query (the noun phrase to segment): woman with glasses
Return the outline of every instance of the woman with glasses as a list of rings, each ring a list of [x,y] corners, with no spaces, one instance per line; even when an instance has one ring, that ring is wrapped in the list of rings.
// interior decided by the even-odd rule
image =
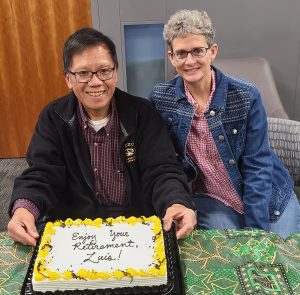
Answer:
[[[260,94],[255,86],[247,82],[227,76],[212,65],[218,53],[218,45],[214,42],[215,32],[211,20],[205,11],[191,10],[181,10],[173,15],[165,26],[163,33],[169,47],[168,56],[178,75],[174,79],[155,86],[149,98],[165,120],[177,151],[178,157],[184,168],[192,185],[194,202],[197,209],[198,227],[206,229],[219,228],[229,229],[252,228],[274,231],[285,237],[292,233],[300,230],[300,215],[299,204],[293,190],[292,180],[282,163],[269,147],[268,142],[266,114],[261,99]]]

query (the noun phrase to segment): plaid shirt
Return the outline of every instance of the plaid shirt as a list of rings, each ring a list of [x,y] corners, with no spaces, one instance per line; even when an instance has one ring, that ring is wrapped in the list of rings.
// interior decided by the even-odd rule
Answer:
[[[196,193],[202,193],[218,200],[231,207],[236,211],[243,214],[243,204],[241,198],[235,190],[228,176],[224,165],[216,147],[204,114],[208,109],[215,91],[216,85],[215,71],[211,70],[212,78],[212,86],[209,98],[202,113],[195,113],[188,138],[187,143],[187,153],[193,160],[197,167],[198,174],[194,184],[193,191]],[[197,103],[192,96],[185,84],[185,93],[190,103],[197,108]]]
[[[89,119],[84,110],[81,103],[78,103],[77,112],[80,126],[81,126],[84,138],[89,147],[91,159],[91,165],[94,172],[95,179],[96,195],[104,206],[125,206],[129,204],[129,200],[126,194],[126,187],[124,175],[124,168],[120,156],[120,132],[118,115],[114,100],[112,98],[110,118],[106,125],[96,132],[89,122]]]

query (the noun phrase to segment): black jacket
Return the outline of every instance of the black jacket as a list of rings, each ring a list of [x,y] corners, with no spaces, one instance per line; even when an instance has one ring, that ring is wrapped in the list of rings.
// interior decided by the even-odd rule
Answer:
[[[84,140],[77,117],[76,110],[77,99],[72,91],[66,96],[48,104],[41,113],[28,149],[27,158],[29,168],[24,171],[22,175],[16,178],[9,211],[11,211],[14,201],[19,198],[24,198],[33,202],[41,212],[41,216],[47,216],[50,220],[70,218],[94,218],[103,216],[103,209],[95,194],[95,187],[94,176],[90,162],[90,155],[88,147]],[[132,214],[137,216],[142,215],[148,216],[154,214],[163,216],[167,208],[176,202],[193,209],[193,207],[185,174],[176,159],[175,152],[167,131],[160,116],[150,103],[143,99],[132,96],[116,88],[115,95],[114,93],[122,131],[124,136],[120,149],[121,157],[125,164],[125,174],[127,186],[127,193],[131,196]]]

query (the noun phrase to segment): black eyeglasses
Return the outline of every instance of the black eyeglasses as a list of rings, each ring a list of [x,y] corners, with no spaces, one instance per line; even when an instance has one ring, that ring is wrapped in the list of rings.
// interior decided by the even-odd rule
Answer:
[[[104,81],[111,79],[115,70],[115,67],[111,67],[113,68],[106,68],[95,71],[85,71],[73,72],[69,71],[67,72],[75,76],[76,81],[79,83],[87,83],[91,81],[93,77],[94,73],[98,78],[99,80]]]
[[[175,57],[177,61],[185,61],[189,53],[195,58],[197,58],[204,57],[206,54],[208,49],[210,49],[210,47],[196,47],[189,51],[181,50],[176,51],[172,53],[174,57]]]

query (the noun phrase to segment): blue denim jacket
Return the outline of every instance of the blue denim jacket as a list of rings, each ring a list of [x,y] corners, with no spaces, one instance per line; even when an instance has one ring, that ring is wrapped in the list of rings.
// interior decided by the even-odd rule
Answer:
[[[287,170],[279,159],[269,147],[267,131],[267,117],[257,88],[253,85],[241,80],[226,76],[214,67],[216,74],[216,90],[208,110],[205,115],[216,146],[232,184],[244,202],[244,219],[245,227],[257,228],[269,230],[270,222],[275,222],[283,212],[293,192],[293,182]],[[156,85],[148,98],[155,106],[167,124],[180,161],[191,182],[198,176],[195,165],[186,152],[187,138],[190,130],[195,109],[189,102],[184,92],[184,85],[181,77],[177,77],[169,81]]]

